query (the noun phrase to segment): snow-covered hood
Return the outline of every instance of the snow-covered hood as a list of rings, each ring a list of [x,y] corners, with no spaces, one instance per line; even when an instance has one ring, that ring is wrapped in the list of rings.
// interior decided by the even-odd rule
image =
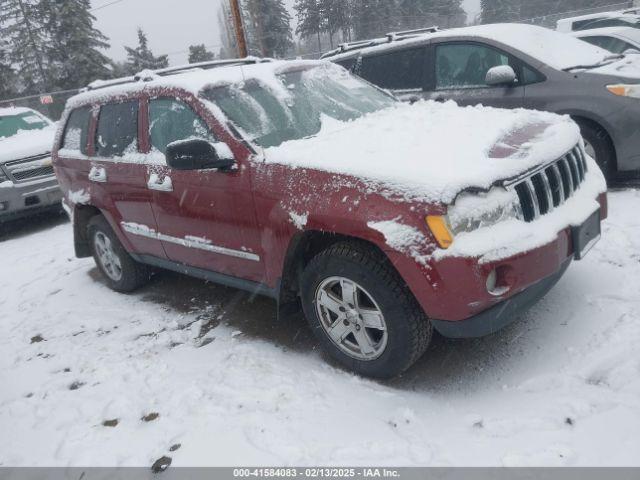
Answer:
[[[52,150],[56,129],[53,125],[40,130],[21,131],[10,137],[0,138],[0,163],[5,163],[9,161],[30,157],[50,152]]]
[[[265,162],[289,165],[351,175],[367,181],[381,182],[409,197],[425,201],[451,203],[460,191],[471,187],[488,188],[498,181],[516,176],[529,169],[561,157],[580,141],[579,128],[569,118],[547,113],[521,109],[507,110],[483,107],[459,107],[453,102],[441,103],[421,101],[413,105],[404,104],[369,115],[351,122],[341,122],[324,118],[322,130],[314,137],[292,141],[265,150]]]
[[[640,81],[640,55],[635,54],[633,55],[626,55],[623,59],[596,69],[587,70],[585,73],[614,76],[623,79],[635,80],[636,82]]]

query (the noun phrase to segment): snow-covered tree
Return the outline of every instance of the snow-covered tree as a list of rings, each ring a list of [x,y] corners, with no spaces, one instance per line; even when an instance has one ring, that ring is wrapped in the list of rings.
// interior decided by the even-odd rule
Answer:
[[[138,46],[134,48],[129,47],[125,47],[127,54],[127,69],[130,74],[134,74],[147,69],[155,70],[168,67],[169,63],[167,55],[154,56],[148,45],[148,40],[146,35],[140,27],[138,30]]]
[[[48,64],[46,53],[49,42],[46,27],[47,16],[41,0],[0,0],[0,35],[4,43],[11,46],[8,60],[20,73],[21,91],[27,93],[45,92],[49,87]]]
[[[291,26],[291,17],[282,0],[244,0],[242,9],[245,13],[244,26],[250,51],[266,57],[284,57],[293,46]]]
[[[215,54],[207,49],[203,43],[199,45],[193,45],[189,46],[189,55],[188,60],[189,64],[209,61],[215,60]]]
[[[0,99],[7,99],[16,96],[16,75],[9,59],[8,53],[3,48],[0,44]],[[2,42],[1,38],[0,42]]]
[[[397,29],[398,23],[401,13],[395,0],[354,0],[354,4],[353,9],[354,13],[353,18],[353,24],[356,40],[376,37]]]
[[[308,38],[315,36],[318,42],[318,50],[322,50],[321,41],[321,34],[325,28],[325,23],[321,0],[295,0],[294,9],[296,12],[297,22],[296,33],[303,38]]]
[[[100,78],[105,78],[110,75],[109,60],[101,51],[109,47],[107,37],[94,27],[95,18],[90,12],[91,5],[89,0],[43,0],[42,3],[47,17],[45,25],[50,39],[46,51],[55,88],[66,89],[80,87]]]

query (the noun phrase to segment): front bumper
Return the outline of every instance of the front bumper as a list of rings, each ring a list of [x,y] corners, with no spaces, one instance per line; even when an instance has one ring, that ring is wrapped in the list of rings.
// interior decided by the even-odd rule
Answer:
[[[49,177],[36,182],[20,183],[14,183],[10,185],[0,187],[0,222],[9,221],[59,207],[63,196],[57,181],[56,177]]]
[[[571,259],[568,259],[557,272],[541,280],[514,296],[468,319],[455,322],[431,319],[431,321],[435,329],[442,335],[449,338],[475,338],[493,334],[518,319],[522,313],[531,307],[541,299],[551,290],[564,274],[571,263]]]

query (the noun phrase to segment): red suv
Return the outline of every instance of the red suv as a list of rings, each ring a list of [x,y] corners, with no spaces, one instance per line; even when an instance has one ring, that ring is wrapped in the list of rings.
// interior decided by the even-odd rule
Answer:
[[[148,280],[152,269],[165,268],[275,298],[280,312],[300,306],[323,347],[339,362],[362,375],[383,378],[402,373],[424,353],[434,329],[447,337],[473,337],[491,334],[507,324],[551,289],[574,258],[579,260],[600,237],[600,223],[607,213],[605,180],[593,160],[585,154],[577,126],[567,117],[522,110],[511,111],[425,102],[407,105],[332,63],[247,59],[144,72],[132,78],[94,84],[68,102],[53,152],[55,169],[65,194],[65,205],[73,220],[76,256],[93,256],[111,289],[130,292]]]

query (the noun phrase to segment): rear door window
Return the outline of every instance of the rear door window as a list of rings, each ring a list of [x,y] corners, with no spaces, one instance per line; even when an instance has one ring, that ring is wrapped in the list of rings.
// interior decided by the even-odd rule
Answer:
[[[138,116],[139,104],[138,100],[103,105],[100,110],[96,137],[96,156],[108,158],[125,156],[127,154],[138,152]]]
[[[64,137],[61,148],[65,150],[79,152],[83,154],[87,154],[87,145],[89,124],[91,116],[91,107],[83,107],[75,110],[71,113],[65,127]]]
[[[381,55],[363,57],[356,73],[366,80],[382,88],[396,90],[405,90],[422,89],[424,85],[426,54],[426,48],[414,48],[412,49],[407,49]]]
[[[196,114],[190,106],[179,100],[170,98],[161,98],[151,100],[149,104],[149,134],[152,147],[164,154],[168,145],[175,141],[195,138],[207,140],[212,143],[216,141],[214,136],[207,125],[201,117]]]

